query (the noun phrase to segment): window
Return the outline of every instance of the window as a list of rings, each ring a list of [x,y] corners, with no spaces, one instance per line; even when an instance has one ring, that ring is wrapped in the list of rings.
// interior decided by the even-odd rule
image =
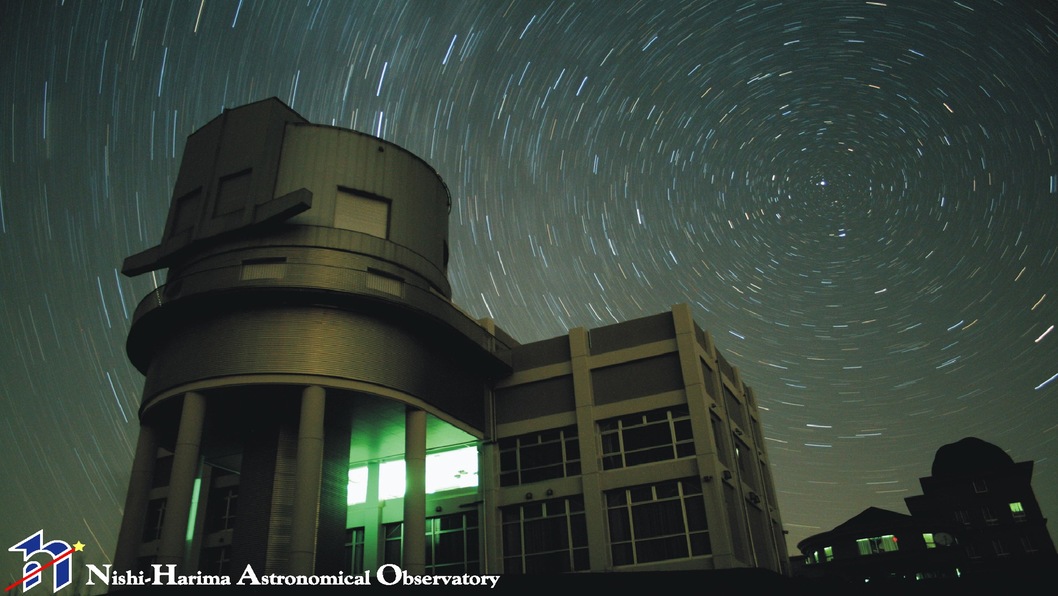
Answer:
[[[860,555],[870,555],[879,554],[885,552],[894,552],[898,550],[898,545],[897,538],[893,535],[885,535],[883,536],[860,539],[856,540]]]
[[[1021,502],[1011,502],[1009,506],[1012,516],[1015,522],[1020,523],[1026,521],[1026,514],[1022,505]]]
[[[741,480],[754,488],[759,488],[754,472],[754,468],[753,464],[755,456],[749,446],[736,436],[731,437],[735,448],[735,455],[737,463],[741,473]]]
[[[245,281],[263,279],[282,279],[286,273],[286,257],[278,257],[276,258],[267,258],[247,259],[243,261],[240,273],[240,280]]]
[[[983,506],[982,509],[982,516],[984,520],[986,525],[998,525],[999,521],[997,517],[989,506]]]
[[[244,170],[221,177],[217,187],[214,208],[214,216],[219,216],[237,212],[243,210],[252,198],[252,169],[244,169]]]
[[[832,547],[828,546],[823,548],[822,553],[822,558],[819,550],[814,551],[811,557],[808,558],[808,563],[813,563],[828,562],[833,560],[833,551]]]
[[[426,519],[426,573],[441,575],[477,573],[479,569],[478,526],[478,515],[476,511],[472,511]],[[385,563],[402,564],[402,542],[403,522],[386,524],[383,528],[385,539],[384,553]]]
[[[200,559],[200,566],[203,572],[216,575],[228,575],[230,571],[231,554],[229,546],[218,546],[206,547],[202,549]]]
[[[694,455],[694,445],[689,414],[686,404],[671,408],[648,411],[600,421],[599,425],[604,469],[613,469]]]
[[[984,493],[988,491],[987,483],[982,479],[972,480],[973,491],[977,493]]]
[[[730,389],[725,384],[723,391],[725,402],[729,419],[736,423],[740,427],[745,427],[746,425],[742,404]]]
[[[678,559],[712,554],[700,481],[694,477],[606,491],[612,562],[616,566],[631,565],[663,560]]]
[[[1021,537],[1020,541],[1025,552],[1029,554],[1034,553],[1038,551],[1031,539],[1028,537]]]
[[[532,574],[581,571],[590,569],[587,539],[587,529],[582,496],[578,495],[563,499],[554,499],[506,507],[501,511],[503,527],[504,572],[511,574]]]
[[[237,509],[239,488],[238,483],[238,476],[229,474],[222,475],[220,470],[215,468],[211,482],[206,511],[206,523],[205,532],[211,533],[234,528]]]
[[[710,413],[710,418],[712,426],[714,443],[718,455],[718,459],[727,466],[731,466],[731,462],[725,447],[723,426],[720,418],[715,413]]]
[[[364,553],[365,531],[364,527],[351,528],[346,530],[345,545],[345,564],[342,569],[348,573],[359,574],[364,571]]]
[[[336,197],[334,227],[359,232],[384,239],[388,237],[388,231],[390,204],[388,201],[359,194],[349,189],[339,188]]]
[[[1004,542],[1000,539],[992,540],[993,549],[996,555],[1000,557],[1008,556],[1010,554]]]
[[[448,490],[478,486],[478,456],[476,447],[473,446],[427,454],[426,459],[426,493],[430,494]],[[384,462],[378,466],[379,480],[379,501],[404,497],[406,474],[405,461],[401,459]],[[347,504],[351,506],[366,502],[368,478],[368,466],[358,466],[349,470],[349,480],[347,496]]]
[[[922,535],[925,545],[927,549],[931,549],[936,548],[936,544],[933,533],[923,533]]]
[[[348,475],[349,479],[347,491],[347,505],[350,506],[367,502],[367,496],[369,469],[367,466],[359,466],[350,469]]]
[[[403,279],[386,273],[379,272],[369,269],[367,272],[365,285],[369,289],[390,294],[399,297],[403,295]]]
[[[568,426],[499,440],[500,460],[500,486],[511,486],[555,478],[559,478],[579,475],[581,470],[578,438],[575,426]]]
[[[144,526],[143,538],[143,542],[147,542],[160,539],[161,531],[165,515],[166,503],[165,497],[159,499],[153,499],[148,502]]]
[[[964,525],[970,525],[970,522],[968,512],[965,510],[957,510],[953,512],[953,516],[956,521]]]
[[[201,215],[202,207],[202,188],[198,187],[192,191],[182,196],[175,200],[174,214],[172,221],[171,235],[176,235],[192,229]]]

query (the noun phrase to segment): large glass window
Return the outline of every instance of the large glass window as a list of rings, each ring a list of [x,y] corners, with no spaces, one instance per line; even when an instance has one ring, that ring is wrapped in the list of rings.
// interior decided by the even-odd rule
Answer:
[[[613,469],[694,455],[694,445],[689,414],[686,404],[670,408],[654,410],[599,421],[604,469]]]
[[[501,471],[500,476],[501,486],[510,486],[550,479],[577,475],[581,472],[579,446],[575,425],[559,429],[555,429],[503,439],[499,441]]]
[[[893,552],[898,550],[898,543],[895,535],[885,535],[883,536],[859,539],[856,541],[861,555],[866,555],[879,554],[885,552]]]
[[[471,511],[426,519],[426,573],[442,575],[478,573],[480,565],[478,523],[478,512]],[[384,551],[385,563],[402,564],[402,542],[403,522],[397,522],[384,525],[385,546]]]
[[[639,564],[655,561],[684,558],[711,554],[711,550],[703,496],[700,481],[694,477],[607,491],[606,497],[613,564],[617,566]]]
[[[511,574],[531,574],[580,571],[590,569],[587,540],[587,530],[582,496],[573,496],[568,498],[547,500],[506,507],[502,510],[504,562],[504,572]]]
[[[478,455],[476,446],[462,448],[429,454],[426,458],[426,490],[427,494],[460,488],[478,487]],[[406,464],[402,459],[384,462],[378,466],[379,474],[379,501],[403,497],[406,486]],[[349,479],[347,497],[347,504],[351,506],[366,502],[368,478],[368,466],[357,466],[349,470]]]

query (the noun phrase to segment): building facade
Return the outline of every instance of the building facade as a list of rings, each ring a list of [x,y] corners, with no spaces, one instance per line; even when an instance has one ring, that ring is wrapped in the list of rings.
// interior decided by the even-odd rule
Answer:
[[[961,578],[965,568],[964,561],[949,528],[943,524],[939,526],[901,513],[871,507],[832,530],[811,536],[797,544],[804,557],[794,567],[795,576],[818,579],[825,578],[855,585],[886,583],[911,580],[949,580]]]
[[[1050,573],[1058,562],[1058,556],[1031,484],[1033,461],[1016,462],[998,446],[974,437],[967,437],[957,442],[942,446],[936,453],[930,476],[919,479],[923,494],[905,498],[906,506],[915,518],[951,527],[965,561],[963,565],[967,575],[974,577],[1013,577],[1026,573]]]
[[[916,580],[958,580],[980,585],[1000,585],[1031,577],[1048,577],[1058,562],[1054,546],[1031,485],[1033,461],[1016,462],[1000,448],[972,436],[938,449],[932,467],[932,476],[920,478],[923,494],[905,498],[910,515],[878,509],[873,507],[828,532],[813,535],[797,544],[802,556],[793,569],[794,576],[833,579],[856,584]]]
[[[474,320],[453,304],[447,277],[449,192],[430,165],[396,145],[355,131],[311,124],[274,98],[228,111],[189,136],[161,243],[124,261],[127,276],[167,268],[166,282],[137,306],[126,347],[130,360],[145,376],[140,429],[114,569],[134,570],[150,563],[175,564],[182,570],[227,574],[251,564],[259,572],[299,574],[353,572],[393,562],[412,573],[512,573],[759,568],[785,573],[789,563],[754,395],[682,304],[659,315],[522,345],[489,320]]]

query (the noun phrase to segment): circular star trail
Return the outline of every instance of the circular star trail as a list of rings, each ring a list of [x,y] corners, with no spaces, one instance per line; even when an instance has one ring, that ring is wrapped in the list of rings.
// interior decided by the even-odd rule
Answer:
[[[1058,25],[1053,4],[1007,0],[853,1],[323,1],[283,2],[221,1],[81,2],[7,1],[0,10],[0,467],[5,482],[0,539],[7,545],[41,528],[54,538],[85,541],[87,560],[103,562],[113,553],[138,426],[136,416],[142,379],[123,354],[132,309],[163,276],[121,277],[121,260],[160,241],[185,137],[226,109],[275,95],[312,122],[354,128],[399,144],[434,165],[452,191],[450,277],[458,304],[477,317],[489,316],[523,343],[652,314],[685,302],[758,396],[788,544],[834,527],[871,505],[903,512],[940,446],[974,435],[1036,464],[1034,486],[1046,516],[1058,514],[1058,261]]]

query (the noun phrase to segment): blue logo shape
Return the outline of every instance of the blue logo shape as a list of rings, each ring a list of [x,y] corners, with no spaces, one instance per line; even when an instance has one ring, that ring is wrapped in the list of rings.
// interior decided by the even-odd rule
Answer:
[[[9,548],[10,552],[22,552],[25,563],[23,567],[23,579],[8,587],[8,591],[19,583],[23,583],[23,593],[37,586],[41,581],[42,571],[48,567],[53,567],[53,592],[56,592],[72,583],[71,562],[72,547],[66,542],[58,540],[43,543],[43,530],[39,530],[21,542]],[[30,559],[39,554],[51,555],[51,561],[42,565],[38,562]]]

